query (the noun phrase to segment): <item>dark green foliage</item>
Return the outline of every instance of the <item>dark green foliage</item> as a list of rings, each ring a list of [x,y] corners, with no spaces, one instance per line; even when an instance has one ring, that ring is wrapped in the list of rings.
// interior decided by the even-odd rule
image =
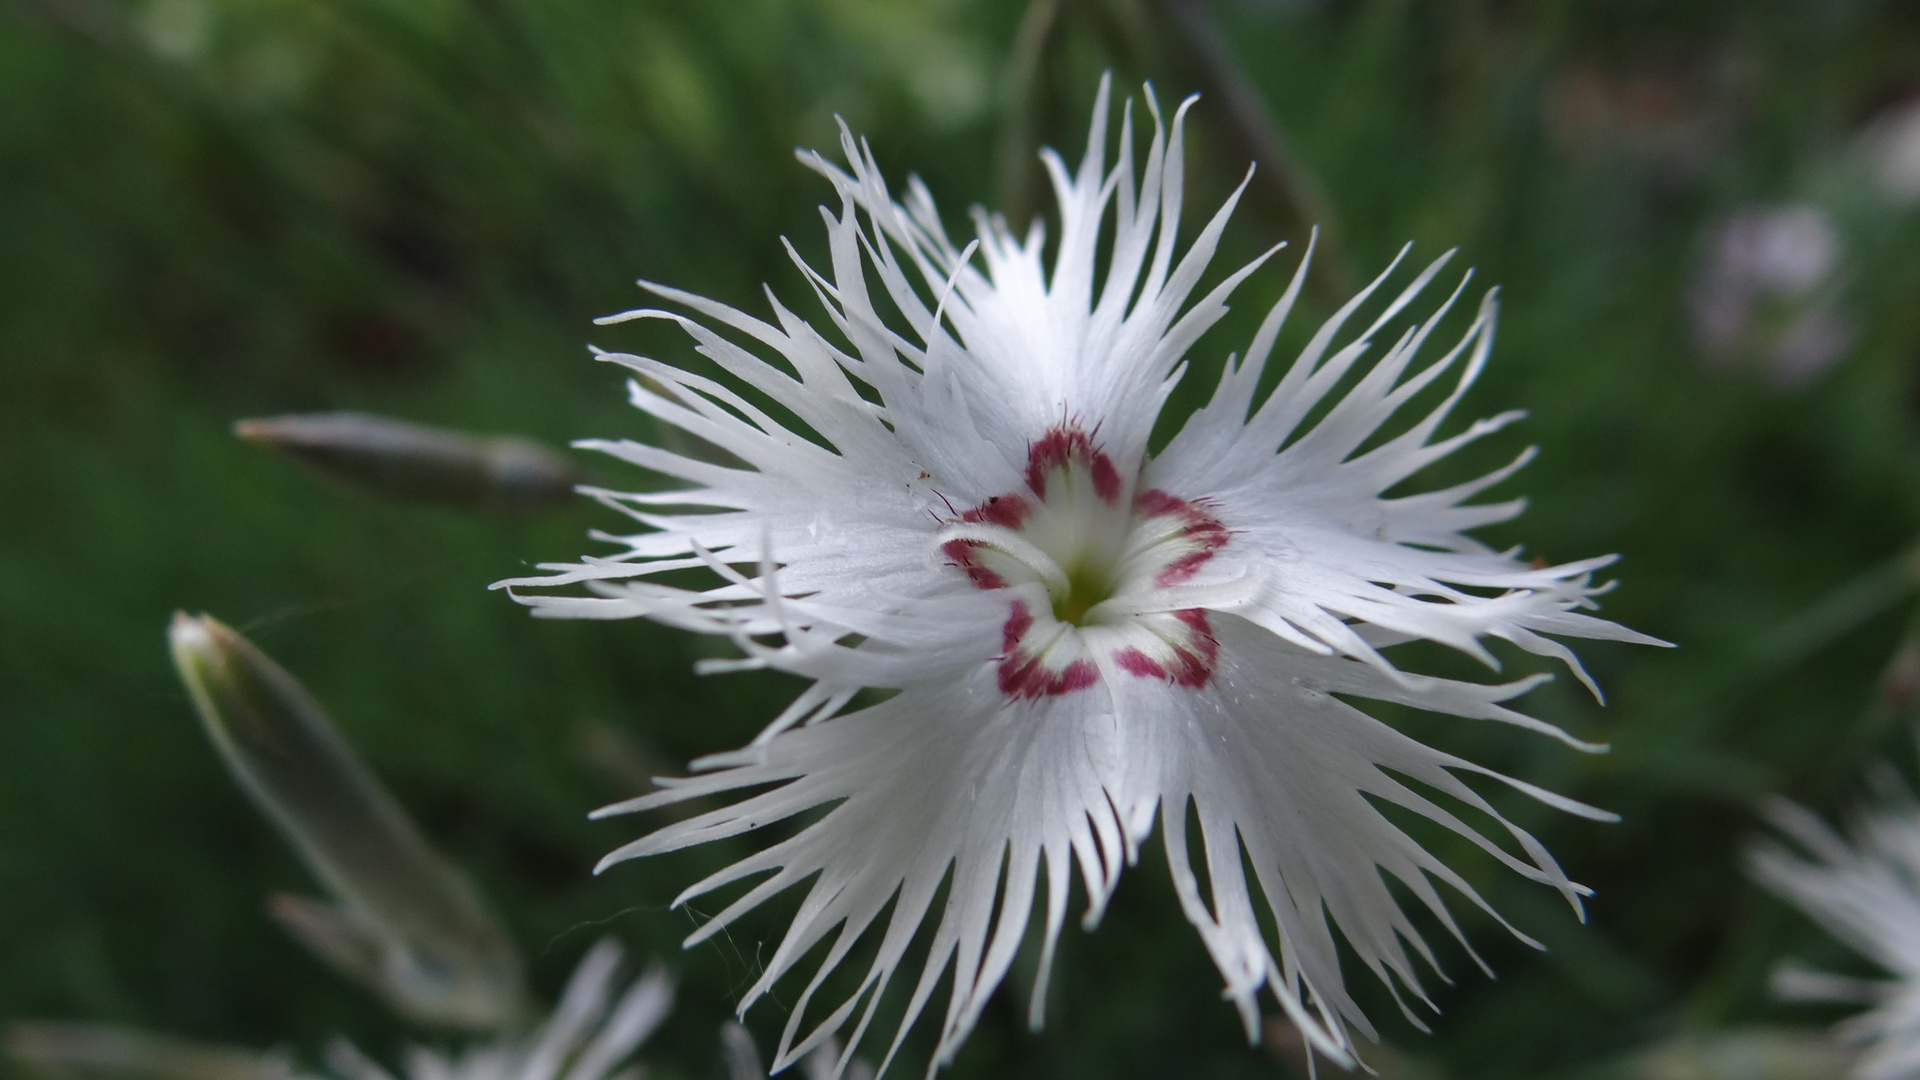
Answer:
[[[744,742],[794,691],[779,675],[693,677],[693,660],[727,649],[648,625],[536,622],[486,583],[585,550],[587,528],[621,525],[587,500],[545,516],[469,516],[335,487],[231,436],[235,418],[348,408],[547,440],[649,433],[586,342],[686,359],[691,350],[661,328],[593,329],[590,318],[639,304],[633,277],[670,282],[761,312],[760,282],[814,311],[777,238],[817,253],[825,185],[790,159],[795,144],[835,152],[835,112],[868,137],[892,180],[925,175],[959,234],[970,201],[1045,207],[1036,170],[993,158],[1007,124],[1078,156],[1096,75],[1154,79],[1168,104],[1209,80],[1160,3],[1087,0],[1059,6],[1024,82],[1010,71],[1019,5],[341,0],[15,0],[0,24],[0,1017],[95,1018],[211,1041],[312,1050],[338,1031],[383,1054],[411,1033],[280,935],[260,910],[268,891],[314,891],[218,765],[169,666],[162,634],[174,608],[211,612],[246,633],[306,682],[439,846],[471,873],[506,916],[547,995],[600,933],[670,959],[684,979],[673,1019],[648,1051],[657,1076],[719,1076],[717,1027],[780,925],[781,903],[683,957],[688,915],[665,907],[679,889],[745,849],[720,845],[587,876],[594,861],[645,824],[585,822],[586,810],[637,790],[637,776]],[[1346,272],[1368,278],[1409,238],[1427,255],[1453,245],[1504,293],[1500,339],[1467,413],[1529,408],[1531,419],[1455,470],[1490,466],[1532,440],[1543,455],[1503,490],[1533,497],[1528,514],[1489,537],[1556,560],[1623,552],[1606,615],[1682,645],[1671,653],[1602,645],[1582,651],[1611,700],[1603,711],[1563,677],[1522,703],[1614,752],[1592,758],[1505,729],[1393,715],[1437,745],[1623,814],[1605,827],[1503,800],[1597,896],[1584,929],[1547,893],[1437,839],[1496,906],[1552,950],[1536,955],[1472,912],[1462,922],[1501,978],[1490,982],[1450,947],[1432,1037],[1402,1023],[1377,986],[1362,993],[1398,1054],[1473,1080],[1582,1075],[1655,1039],[1747,1022],[1822,1023],[1827,1015],[1769,1004],[1764,977],[1782,956],[1847,965],[1837,945],[1744,880],[1736,858],[1767,792],[1840,808],[1870,759],[1908,760],[1911,684],[1881,682],[1913,608],[1909,551],[1920,531],[1920,216],[1868,191],[1854,140],[1863,122],[1920,88],[1920,18],[1895,2],[1460,3],[1215,0],[1201,5],[1331,211]],[[1027,1035],[1017,973],[951,1072],[954,1077],[1257,1077],[1294,1067],[1244,1043],[1199,943],[1179,918],[1156,843],[1094,935],[1068,929],[1046,1033]],[[1737,205],[1803,199],[1827,208],[1848,251],[1836,302],[1857,333],[1834,368],[1788,388],[1747,358],[1710,363],[1689,335],[1687,296],[1712,224]],[[1189,222],[1237,183],[1247,154],[1216,93],[1195,111]],[[1278,239],[1295,208],[1259,185],[1216,273]],[[1285,281],[1280,270],[1258,275],[1195,364],[1212,373]],[[585,460],[589,483],[643,483],[611,462]],[[1438,673],[1471,668],[1435,649],[1405,662]],[[771,1001],[750,1018],[763,1043],[784,1019]]]

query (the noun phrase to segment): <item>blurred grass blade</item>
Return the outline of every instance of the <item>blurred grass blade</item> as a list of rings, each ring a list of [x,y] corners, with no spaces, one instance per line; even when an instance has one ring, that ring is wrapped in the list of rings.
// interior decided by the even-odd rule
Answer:
[[[1920,581],[1920,546],[1914,546],[1889,561],[1864,572],[1837,587],[1762,638],[1754,647],[1752,661],[1757,669],[1773,670],[1798,664],[1862,624],[1911,596]]]
[[[239,421],[234,425],[236,434],[372,490],[404,498],[475,508],[514,510],[564,502],[579,477],[572,463],[555,450],[519,436],[480,436],[363,413],[341,412],[295,415]]]
[[[11,1026],[6,1046],[11,1057],[34,1072],[51,1076],[156,1080],[294,1080],[295,1074],[286,1061],[274,1055],[260,1054],[225,1047],[200,1045],[109,1026],[45,1022],[24,1022]]]
[[[277,898],[272,911],[304,944],[385,996],[398,1010],[419,1021],[474,1027],[497,1027],[511,1022],[520,1010],[520,963],[507,935],[470,886],[432,851],[405,813],[339,736],[318,704],[293,677],[233,630],[213,619],[177,613],[170,632],[173,657],[213,741],[236,778],[337,900],[340,906]]]
[[[1889,560],[1853,576],[1755,639],[1748,648],[1732,653],[1719,667],[1696,677],[1686,691],[1671,698],[1659,714],[1661,725],[1671,731],[1676,725],[1708,722],[1715,714],[1710,705],[1765,679],[1791,671],[1862,625],[1913,596],[1920,583],[1920,545],[1914,545]]]
[[[1301,162],[1285,132],[1263,97],[1242,69],[1226,35],[1203,0],[1160,0],[1159,6],[1189,54],[1192,75],[1204,91],[1223,105],[1226,130],[1235,157],[1257,162],[1252,203],[1264,206],[1284,234],[1300,240],[1316,225],[1319,230],[1315,258],[1320,276],[1316,286],[1339,303],[1354,292],[1358,282],[1346,262],[1337,215],[1319,179]]]

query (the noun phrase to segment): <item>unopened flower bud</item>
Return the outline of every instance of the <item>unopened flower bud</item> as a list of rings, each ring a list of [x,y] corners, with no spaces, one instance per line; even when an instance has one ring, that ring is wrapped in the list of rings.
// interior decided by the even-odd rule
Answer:
[[[559,502],[571,493],[579,475],[573,464],[558,452],[522,436],[478,436],[364,413],[341,412],[295,415],[238,421],[234,431],[241,437],[275,449],[326,472],[388,495],[460,506],[512,510]]]
[[[209,735],[235,778],[339,903],[277,897],[270,910],[298,939],[351,976],[371,986],[400,1011],[419,1021],[478,1028],[502,1026],[516,1018],[521,998],[520,964],[510,939],[470,885],[429,847],[410,819],[336,731],[321,707],[290,674],[237,633],[211,617],[176,614],[170,633],[173,656]]]

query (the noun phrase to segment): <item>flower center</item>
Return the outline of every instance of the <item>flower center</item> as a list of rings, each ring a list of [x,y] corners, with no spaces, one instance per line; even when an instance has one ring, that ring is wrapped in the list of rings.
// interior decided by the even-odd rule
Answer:
[[[1105,567],[1081,561],[1065,569],[1066,587],[1062,594],[1053,596],[1053,612],[1056,621],[1077,626],[1086,626],[1090,610],[1112,596],[1113,590]]]
[[[941,552],[980,590],[1011,590],[1038,601],[1036,586],[1045,590],[1047,604],[1011,599],[999,664],[1000,688],[1011,699],[1059,695],[1094,685],[1103,671],[1197,687],[1210,681],[1217,650],[1205,610],[1169,604],[1167,591],[1189,580],[1230,539],[1226,527],[1197,503],[1154,489],[1129,493],[1111,460],[1079,426],[1055,427],[1030,447],[1024,490],[993,497],[946,523],[940,535]]]

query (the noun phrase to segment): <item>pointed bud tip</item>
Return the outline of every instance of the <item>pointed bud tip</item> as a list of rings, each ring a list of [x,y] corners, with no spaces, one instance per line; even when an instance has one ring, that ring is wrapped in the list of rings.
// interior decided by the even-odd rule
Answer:
[[[170,650],[180,674],[193,688],[196,682],[198,663],[214,651],[208,616],[189,616],[184,610],[175,610],[167,632]]]
[[[209,636],[210,627],[218,623],[206,614],[190,615],[183,610],[176,610],[173,614],[168,630],[169,636],[177,642],[183,639],[203,638]]]
[[[220,653],[229,653],[246,640],[233,630],[208,614],[190,615],[183,610],[176,610],[168,628],[168,638],[177,661],[184,664],[189,657],[204,657]]]

